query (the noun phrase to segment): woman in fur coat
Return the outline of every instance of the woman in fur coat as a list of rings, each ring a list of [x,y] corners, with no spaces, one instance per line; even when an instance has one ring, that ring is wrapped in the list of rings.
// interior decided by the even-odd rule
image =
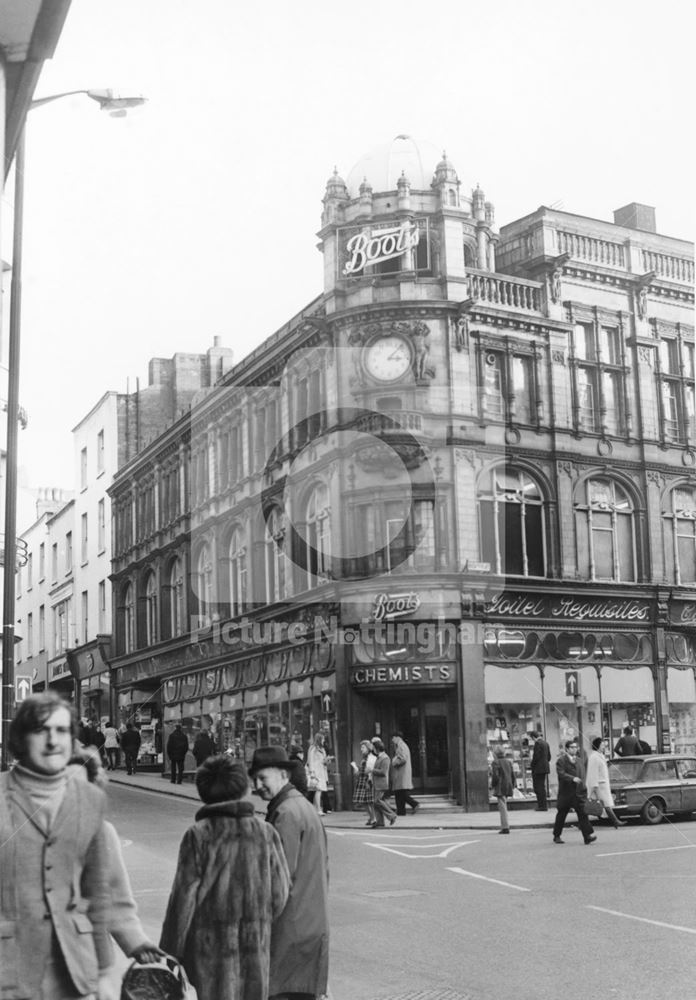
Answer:
[[[178,862],[159,945],[182,963],[201,1000],[268,1000],[271,927],[274,919],[283,911],[289,894],[289,872],[280,839],[274,827],[254,815],[254,807],[248,796],[248,778],[243,764],[224,754],[207,759],[196,773],[196,785],[204,805],[196,815],[196,823],[185,832],[180,848]]]

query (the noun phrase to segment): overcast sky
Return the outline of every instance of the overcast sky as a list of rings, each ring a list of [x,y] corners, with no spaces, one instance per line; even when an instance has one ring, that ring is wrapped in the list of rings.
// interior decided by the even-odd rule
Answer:
[[[467,192],[480,182],[501,226],[545,204],[611,221],[613,209],[635,200],[655,206],[659,233],[694,238],[692,30],[685,20],[689,6],[676,0],[614,0],[609,4],[443,0],[436,4],[366,0],[338,5],[315,0],[267,0],[262,5],[215,0],[74,0],[54,58],[46,65],[35,96],[87,87],[145,94],[148,105],[125,119],[110,119],[85,97],[73,97],[33,111],[28,125],[21,402],[29,412],[30,426],[19,435],[23,481],[32,486],[73,485],[72,428],[105,392],[145,381],[149,357],[205,350],[218,334],[239,360],[323,290],[321,256],[316,249],[324,185],[335,164],[344,176],[368,149],[403,132],[445,148]]]

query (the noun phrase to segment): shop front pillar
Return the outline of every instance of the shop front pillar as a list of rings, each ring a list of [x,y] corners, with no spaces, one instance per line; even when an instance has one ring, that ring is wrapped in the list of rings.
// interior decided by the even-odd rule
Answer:
[[[350,764],[352,753],[350,741],[351,729],[350,711],[351,711],[349,683],[345,662],[345,647],[341,641],[335,644],[336,698],[336,766],[335,792],[336,796],[335,810],[339,811],[351,809],[353,779]]]
[[[463,776],[462,803],[466,811],[489,810],[487,740],[485,712],[483,642],[476,642],[469,645],[460,646],[462,661],[460,697],[461,722],[460,751],[462,758],[460,765]]]

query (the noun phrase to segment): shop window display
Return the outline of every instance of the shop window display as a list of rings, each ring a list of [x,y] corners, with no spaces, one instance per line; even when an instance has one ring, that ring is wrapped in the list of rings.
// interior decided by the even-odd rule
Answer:
[[[489,664],[485,669],[486,722],[487,733],[490,795],[491,766],[496,750],[501,749],[511,757],[517,789],[517,797],[533,799],[532,775],[529,769],[532,749],[527,735],[531,730],[542,730],[542,693],[540,672],[536,666],[516,668],[504,668]]]
[[[696,754],[696,678],[693,668],[682,670],[669,667],[667,677],[667,692],[669,705],[671,751],[678,754]]]
[[[634,668],[629,671],[611,667],[603,667],[601,675],[602,700],[603,704],[603,735],[609,740],[611,754],[626,725],[632,727],[637,738],[648,744],[653,752],[657,750],[657,736],[654,681],[651,670],[647,667]]]

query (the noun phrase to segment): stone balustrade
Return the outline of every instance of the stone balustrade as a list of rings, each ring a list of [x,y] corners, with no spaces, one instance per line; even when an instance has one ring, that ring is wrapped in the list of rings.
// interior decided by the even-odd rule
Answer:
[[[371,414],[360,417],[356,424],[356,428],[360,433],[377,434],[391,431],[396,433],[406,431],[422,432],[422,414],[410,411],[395,410],[382,413]]]
[[[654,271],[658,277],[670,280],[687,282],[692,285],[694,281],[694,260],[658,253],[643,249],[642,254],[644,271]]]
[[[593,262],[603,266],[618,268],[626,268],[626,252],[623,244],[560,230],[556,232],[559,253],[568,253],[573,258]]]
[[[468,278],[469,289],[468,294],[471,299],[494,306],[510,307],[515,309],[541,312],[541,293],[542,285],[538,282],[532,282],[488,272],[469,269]]]

